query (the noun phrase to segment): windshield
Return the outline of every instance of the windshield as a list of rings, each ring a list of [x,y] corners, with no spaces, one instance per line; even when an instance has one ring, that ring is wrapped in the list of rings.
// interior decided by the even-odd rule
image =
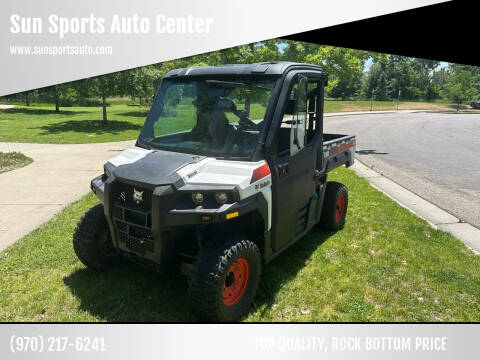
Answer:
[[[146,123],[139,137],[139,144],[150,148],[226,158],[243,158],[251,156],[258,141],[258,137],[265,124],[264,119],[274,84],[276,80],[256,80],[248,79],[236,81],[227,81],[211,79],[196,80],[164,81],[160,92],[153,105]]]

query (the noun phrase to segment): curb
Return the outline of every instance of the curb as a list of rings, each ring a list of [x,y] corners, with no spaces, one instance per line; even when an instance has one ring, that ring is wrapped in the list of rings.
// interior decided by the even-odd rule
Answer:
[[[426,110],[379,110],[377,111],[367,111],[347,112],[325,113],[324,113],[323,117],[345,116],[360,115],[384,114],[393,113],[414,113],[423,112]]]
[[[449,233],[460,240],[471,250],[476,254],[480,256],[480,230],[468,223],[463,222],[458,218],[427,200],[417,195],[386,177],[370,168],[355,158],[355,163],[351,168],[356,174],[364,178],[376,189],[383,193],[403,207],[428,222],[432,227]]]

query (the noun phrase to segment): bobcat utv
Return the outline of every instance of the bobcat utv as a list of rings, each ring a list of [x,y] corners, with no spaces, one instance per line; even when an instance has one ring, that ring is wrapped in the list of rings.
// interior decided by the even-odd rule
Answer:
[[[165,270],[177,269],[189,277],[189,291],[199,310],[212,321],[234,321],[246,313],[255,295],[263,266],[304,236],[315,225],[336,231],[344,226],[348,202],[347,188],[338,182],[327,182],[327,172],[342,165],[350,166],[354,163],[355,136],[323,133],[323,99],[327,76],[318,66],[298,63],[273,62],[252,64],[186,68],[174,70],[166,74],[135,146],[114,157],[105,164],[103,174],[92,180],[91,188],[102,203],[85,212],[73,235],[73,245],[78,258],[89,268],[100,270],[116,265],[122,257]]]

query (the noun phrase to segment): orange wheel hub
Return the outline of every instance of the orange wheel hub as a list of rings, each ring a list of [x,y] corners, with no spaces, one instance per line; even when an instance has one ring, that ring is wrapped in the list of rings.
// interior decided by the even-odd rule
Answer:
[[[233,306],[239,302],[243,296],[247,288],[250,274],[249,263],[245,258],[239,258],[233,263],[229,269],[223,286],[222,297],[224,305],[229,306]]]
[[[343,215],[345,208],[345,197],[342,193],[338,198],[337,200],[335,212],[335,218],[336,222],[340,222],[343,216]]]

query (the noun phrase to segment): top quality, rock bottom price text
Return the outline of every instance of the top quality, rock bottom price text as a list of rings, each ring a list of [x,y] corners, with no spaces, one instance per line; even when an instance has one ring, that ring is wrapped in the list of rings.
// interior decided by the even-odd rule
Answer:
[[[255,350],[264,351],[297,352],[374,352],[378,351],[401,352],[408,352],[412,351],[421,352],[447,351],[447,337],[328,337],[281,337],[260,337],[255,339]]]

